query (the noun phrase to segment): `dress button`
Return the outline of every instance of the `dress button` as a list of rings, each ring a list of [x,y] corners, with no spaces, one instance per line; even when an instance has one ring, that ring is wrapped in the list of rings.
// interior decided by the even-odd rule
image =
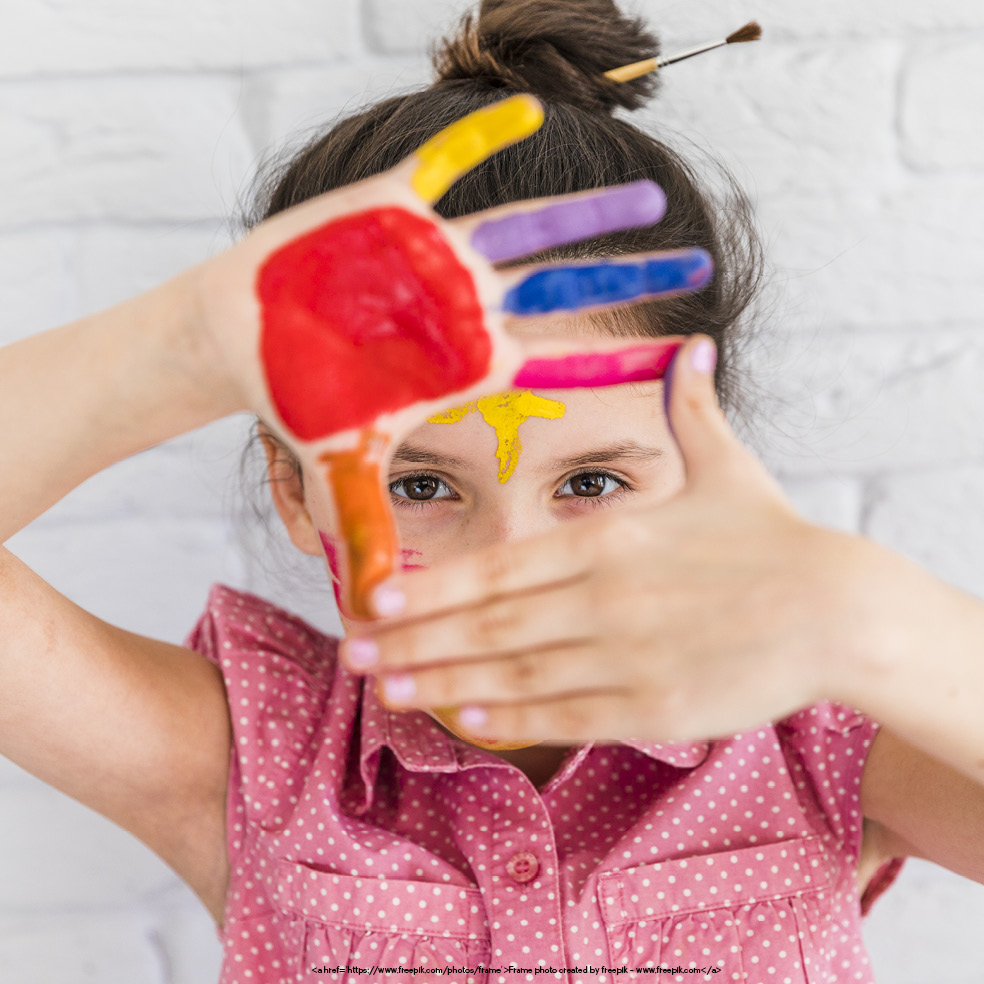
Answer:
[[[535,878],[539,870],[539,863],[535,854],[527,850],[518,853],[507,862],[506,869],[509,876],[519,883],[525,883]]]

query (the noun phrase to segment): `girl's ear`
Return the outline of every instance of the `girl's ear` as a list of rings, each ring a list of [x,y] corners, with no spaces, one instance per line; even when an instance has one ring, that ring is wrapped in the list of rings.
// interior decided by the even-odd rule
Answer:
[[[316,526],[309,513],[305,499],[303,477],[300,464],[289,449],[260,422],[258,426],[258,436],[262,442],[267,461],[268,482],[274,504],[292,542],[302,552],[315,556],[323,556],[323,550]]]

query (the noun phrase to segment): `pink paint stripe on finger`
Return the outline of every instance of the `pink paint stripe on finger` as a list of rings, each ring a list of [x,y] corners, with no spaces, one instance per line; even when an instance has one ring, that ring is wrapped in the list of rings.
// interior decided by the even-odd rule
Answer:
[[[612,351],[572,354],[556,358],[540,358],[528,360],[516,374],[513,384],[521,388],[571,388],[605,386],[638,381],[662,379],[676,352],[683,343],[682,339],[674,338]]]

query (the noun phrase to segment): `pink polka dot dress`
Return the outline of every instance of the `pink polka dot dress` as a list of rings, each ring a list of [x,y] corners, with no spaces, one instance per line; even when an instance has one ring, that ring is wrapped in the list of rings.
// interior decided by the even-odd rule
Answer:
[[[521,980],[610,981],[656,976],[662,980],[811,984],[873,981],[861,937],[856,869],[862,830],[858,788],[875,724],[847,708],[817,704],[776,725],[711,742],[661,744],[642,741],[578,745],[541,790],[512,764],[444,733],[424,712],[391,713],[376,699],[374,687],[341,666],[336,641],[254,596],[217,586],[188,644],[222,668],[235,732],[228,797],[229,887],[224,922],[222,984],[281,984],[330,980],[353,982],[413,980],[513,983]]]

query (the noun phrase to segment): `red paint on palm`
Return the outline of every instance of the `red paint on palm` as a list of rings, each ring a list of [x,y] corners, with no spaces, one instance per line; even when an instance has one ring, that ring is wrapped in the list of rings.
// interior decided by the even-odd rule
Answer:
[[[371,426],[377,417],[463,390],[479,381],[488,373],[492,347],[473,277],[460,262],[433,222],[400,207],[373,209],[332,221],[278,249],[259,270],[257,288],[262,310],[261,354],[273,403],[285,426],[301,440],[312,441],[351,429]]]

